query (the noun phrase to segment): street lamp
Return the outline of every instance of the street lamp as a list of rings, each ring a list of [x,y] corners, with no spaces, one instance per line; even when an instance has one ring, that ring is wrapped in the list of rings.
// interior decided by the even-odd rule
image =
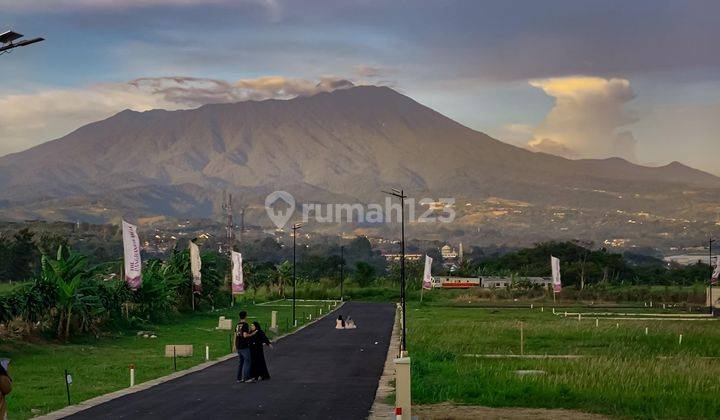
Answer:
[[[407,351],[406,342],[406,321],[405,288],[405,244],[404,221],[404,199],[408,197],[404,194],[404,190],[393,189],[389,192],[385,191],[382,192],[395,197],[400,198],[401,204],[401,308],[402,324],[401,347],[401,352]]]
[[[12,31],[6,31],[0,35],[0,43],[3,44],[0,48],[0,55],[7,52],[12,49],[19,47],[25,46],[39,42],[45,39],[40,37],[31,39],[14,42],[23,37],[23,35],[19,33]]]
[[[345,301],[344,300],[343,284],[344,270],[344,246],[341,245],[340,250],[340,259],[341,257],[340,264],[340,292],[341,302]]]
[[[297,325],[296,312],[296,243],[297,231],[302,227],[302,223],[296,223],[292,225],[293,237],[293,298],[292,309],[293,325],[295,326]]]
[[[714,280],[711,273],[711,278],[709,287],[710,305],[710,314],[714,316],[714,302],[712,290],[713,288],[713,282]],[[709,265],[712,273],[713,272],[712,257],[712,247],[715,240],[710,236],[708,241],[709,247]]]

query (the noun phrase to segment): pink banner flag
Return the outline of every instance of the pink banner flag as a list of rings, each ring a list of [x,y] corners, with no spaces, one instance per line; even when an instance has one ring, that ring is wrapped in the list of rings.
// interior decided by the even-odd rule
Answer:
[[[190,242],[189,249],[190,247],[190,257],[191,269],[193,284],[193,293],[200,293],[202,289],[201,276],[201,260],[199,248],[194,242]]]
[[[712,275],[711,280],[711,284],[715,286],[718,282],[719,277],[720,279],[720,256],[718,256],[716,261],[716,266]]]
[[[124,278],[131,290],[137,290],[140,286],[142,281],[140,247],[140,243],[137,231],[137,226],[128,223],[122,220],[122,232],[124,252]]]
[[[551,266],[552,270],[553,288],[555,293],[559,293],[562,289],[561,277],[560,266],[560,260],[552,255],[551,258]]]
[[[242,262],[242,255],[238,252],[232,251],[231,255],[232,269],[232,294],[243,294],[245,291],[243,275]]]
[[[426,256],[425,263],[423,280],[422,287],[423,289],[428,290],[432,289],[432,283],[431,268],[433,260],[430,256]]]

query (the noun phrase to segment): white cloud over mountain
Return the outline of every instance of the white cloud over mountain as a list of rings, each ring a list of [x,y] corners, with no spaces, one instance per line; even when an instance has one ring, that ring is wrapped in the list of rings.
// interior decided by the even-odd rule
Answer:
[[[528,144],[529,149],[572,157],[602,157],[619,156],[633,161],[637,161],[635,153],[636,140],[631,132],[623,128],[637,121],[635,115],[626,108],[626,104],[634,99],[635,95],[628,79],[579,76],[570,76],[529,81],[531,86],[541,89],[548,95],[555,99],[555,104],[543,121],[532,130],[532,139]]]

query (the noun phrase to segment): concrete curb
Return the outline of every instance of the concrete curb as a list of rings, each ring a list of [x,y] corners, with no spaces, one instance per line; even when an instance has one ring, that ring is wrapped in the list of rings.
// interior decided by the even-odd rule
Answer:
[[[149,389],[157,385],[180,378],[189,374],[203,370],[236,357],[237,353],[232,353],[213,360],[158,378],[153,379],[136,385],[86,400],[80,403],[60,409],[38,417],[33,418],[37,420],[50,420],[61,419],[115,399]],[[340,304],[325,314],[299,327],[295,330],[284,334],[275,338],[275,342],[296,333],[333,313],[344,305],[345,302],[338,302]]]
[[[400,347],[400,326],[399,319],[400,311],[396,310],[394,323],[383,372],[380,378],[374,401],[368,417],[370,420],[389,419],[395,419],[395,407],[387,402],[388,397],[396,390],[392,382],[395,380],[395,365],[394,360],[398,355]]]

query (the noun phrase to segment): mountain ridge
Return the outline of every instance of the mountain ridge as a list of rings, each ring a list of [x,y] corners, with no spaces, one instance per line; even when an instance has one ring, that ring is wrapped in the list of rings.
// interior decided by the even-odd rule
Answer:
[[[363,86],[286,100],[268,100],[206,105],[190,110],[122,111],[109,118],[86,125],[62,137],[20,152],[0,157],[0,217],[102,218],[97,211],[83,211],[82,202],[107,202],[111,219],[123,214],[210,217],[218,213],[222,189],[256,202],[272,190],[296,188],[302,199],[326,202],[331,198],[379,203],[382,189],[401,186],[417,197],[457,197],[472,203],[493,196],[543,207],[583,208],[605,212],[620,206],[609,196],[623,197],[621,204],[629,209],[645,207],[662,211],[667,218],[687,217],[693,205],[709,201],[687,201],[682,191],[698,190],[701,195],[720,188],[720,177],[676,163],[658,167],[640,166],[619,158],[573,160],[519,148],[469,128],[387,87]]]

